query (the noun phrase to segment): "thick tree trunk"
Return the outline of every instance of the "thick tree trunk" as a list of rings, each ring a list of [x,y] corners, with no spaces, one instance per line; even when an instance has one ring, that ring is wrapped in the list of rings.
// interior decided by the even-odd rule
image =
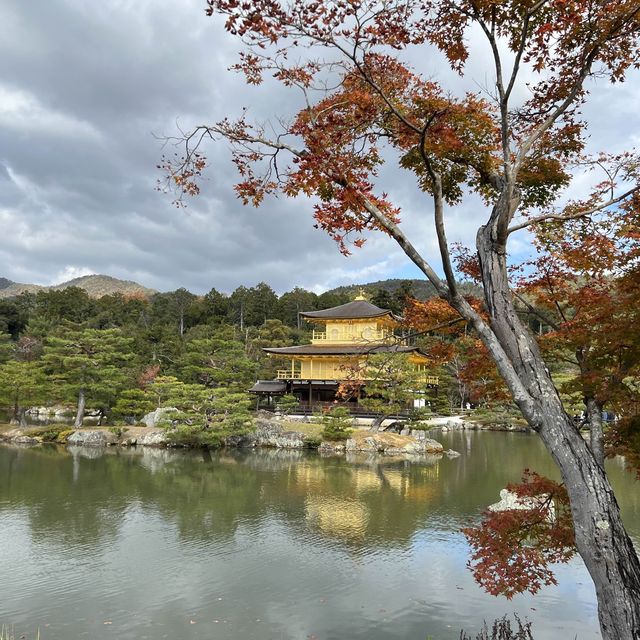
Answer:
[[[631,541],[623,526],[618,505],[604,470],[564,409],[556,389],[534,338],[518,317],[511,297],[506,268],[506,252],[489,226],[479,231],[477,242],[482,271],[486,302],[491,321],[491,328],[502,350],[499,354],[495,345],[485,338],[485,343],[494,357],[523,414],[533,429],[537,431],[559,468],[570,499],[575,530],[576,546],[594,582],[598,600],[601,632],[605,640],[640,640],[640,563]],[[505,354],[512,368],[504,366]],[[522,387],[526,389],[528,397],[523,400]]]
[[[18,402],[18,400],[16,400],[13,407],[12,416],[10,422],[11,425],[15,425],[19,424],[20,412],[20,408]]]
[[[86,402],[85,396],[85,392],[84,388],[81,388],[78,394],[78,399],[77,412],[75,421],[74,426],[76,428],[82,428],[83,424]]]
[[[22,407],[15,403],[13,410],[12,417],[9,424],[19,426],[20,428],[24,428],[27,426],[26,417],[26,407]]]

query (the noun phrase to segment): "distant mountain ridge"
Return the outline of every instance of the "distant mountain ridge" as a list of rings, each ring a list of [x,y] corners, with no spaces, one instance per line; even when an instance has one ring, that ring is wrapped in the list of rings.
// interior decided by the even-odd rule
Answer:
[[[79,277],[56,285],[47,286],[15,282],[0,276],[0,299],[15,297],[24,292],[36,293],[40,291],[62,290],[71,287],[77,287],[85,290],[93,298],[120,293],[124,295],[141,295],[149,297],[159,292],[133,281],[123,280],[106,275],[93,274]],[[379,290],[383,290],[392,295],[407,282],[411,284],[411,292],[418,299],[427,299],[436,295],[435,288],[427,280],[411,279],[401,279],[395,278],[366,283],[345,285],[326,291],[331,294],[346,294],[350,299],[354,299],[362,289],[369,296],[374,296]],[[460,283],[460,290],[465,294],[480,295],[481,291],[478,287],[470,283]]]
[[[366,283],[339,286],[328,291],[327,293],[342,294],[346,294],[350,297],[355,297],[359,293],[361,289],[369,296],[373,295],[379,290],[383,290],[393,295],[405,282],[409,282],[414,296],[419,299],[427,299],[435,295],[435,288],[427,280],[409,279],[399,279],[395,278]]]
[[[387,279],[374,282],[341,286],[330,290],[328,293],[342,294],[346,294],[352,298],[357,296],[361,288],[369,296],[375,295],[378,290],[383,290],[392,295],[406,282],[411,283],[411,291],[414,297],[420,300],[425,300],[435,296],[436,292],[435,288],[431,283],[426,280],[412,279]],[[482,296],[482,289],[478,286],[469,282],[459,282],[459,289],[463,295],[472,295],[478,297]]]
[[[46,286],[13,282],[5,278],[0,278],[0,298],[8,298],[17,296],[24,292],[36,293],[42,291],[62,290],[71,287],[77,287],[85,290],[91,298],[96,298],[117,293],[125,295],[142,295],[148,297],[156,293],[156,290],[143,286],[136,282],[127,280],[121,280],[110,276],[98,274],[83,276],[55,285]]]

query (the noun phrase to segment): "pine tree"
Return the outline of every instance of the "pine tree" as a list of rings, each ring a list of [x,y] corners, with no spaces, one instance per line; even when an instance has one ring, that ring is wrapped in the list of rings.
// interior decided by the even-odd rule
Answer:
[[[49,338],[45,346],[42,360],[52,380],[58,383],[60,396],[65,400],[77,398],[77,411],[74,427],[82,427],[87,399],[103,407],[109,407],[113,405],[119,391],[125,387],[129,377],[129,373],[126,367],[133,356],[131,352],[132,340],[123,336],[121,331],[117,329],[104,330],[65,328],[58,336]]]
[[[44,402],[48,394],[48,387],[47,380],[41,367],[35,362],[25,362],[10,360],[0,367],[0,405],[10,407],[11,413],[11,422],[22,426],[26,426],[25,414],[28,407]]]

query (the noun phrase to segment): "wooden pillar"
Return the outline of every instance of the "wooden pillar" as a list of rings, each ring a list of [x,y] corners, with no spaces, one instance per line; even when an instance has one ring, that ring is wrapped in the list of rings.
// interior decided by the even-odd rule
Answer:
[[[312,383],[310,379],[308,389],[308,399],[309,405],[311,408],[312,404]]]

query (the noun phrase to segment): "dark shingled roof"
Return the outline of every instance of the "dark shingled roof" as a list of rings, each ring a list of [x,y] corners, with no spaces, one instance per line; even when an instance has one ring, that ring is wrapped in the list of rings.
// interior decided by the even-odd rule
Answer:
[[[258,380],[250,390],[249,388],[249,392],[253,393],[274,394],[283,393],[286,389],[286,383],[282,381],[274,380]]]
[[[347,319],[370,318],[382,317],[387,315],[397,321],[401,319],[393,314],[391,310],[380,308],[365,300],[357,300],[331,308],[318,311],[301,312],[300,316],[311,319]]]
[[[416,346],[368,344],[370,345],[304,345],[274,348],[262,348],[265,352],[276,355],[325,355],[329,356],[336,355],[361,355],[381,353],[404,353],[415,352],[425,356],[427,355]]]

